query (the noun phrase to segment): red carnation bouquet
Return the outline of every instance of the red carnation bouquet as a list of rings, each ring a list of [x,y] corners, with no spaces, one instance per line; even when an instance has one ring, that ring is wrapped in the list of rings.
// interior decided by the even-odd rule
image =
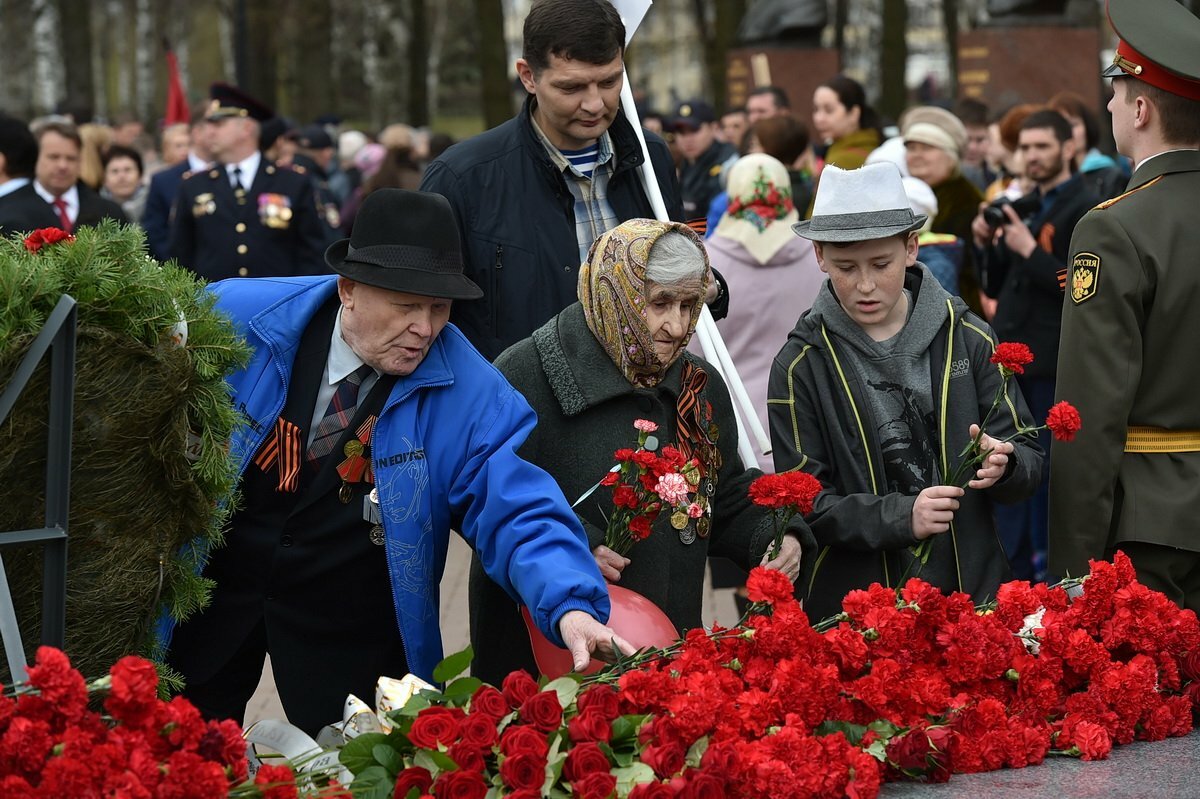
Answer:
[[[167,702],[158,698],[158,675],[153,663],[133,655],[119,659],[106,677],[88,683],[60,650],[43,646],[37,650],[35,663],[28,667],[28,683],[20,683],[0,695],[0,795],[8,799],[37,799],[55,797],[127,797],[131,799],[258,797],[265,799],[293,799],[298,796],[297,779],[289,765],[264,764],[253,775],[249,772],[246,743],[238,722],[206,720],[186,698],[176,697]],[[310,785],[306,795],[330,799],[350,799],[351,794],[332,780],[322,777],[323,788]]]
[[[769,560],[779,556],[786,525],[796,513],[806,516],[812,512],[815,499],[822,489],[818,480],[806,472],[795,471],[777,474],[764,474],[752,482],[749,488],[749,496],[755,504],[771,509],[774,533],[774,541]]]
[[[699,462],[696,458],[686,459],[677,448],[667,445],[657,452],[656,423],[640,418],[633,423],[638,435],[637,448],[619,448],[614,454],[617,463],[602,480],[575,503],[577,505],[599,486],[612,487],[614,511],[607,519],[604,545],[620,555],[627,555],[634,543],[648,538],[653,524],[665,510],[670,509],[672,526],[679,531],[711,514],[707,497],[698,495],[697,489],[703,476]]]
[[[977,433],[960,454],[961,462],[947,484],[965,488],[979,467],[992,451],[981,449],[980,443],[988,424],[1002,406],[1007,404],[1008,386],[1013,374],[1024,374],[1024,368],[1035,359],[1027,345],[1019,343],[999,343],[990,360],[1001,370],[1002,383]],[[1000,441],[1008,441],[1019,435],[1035,434],[1048,428],[1056,441],[1070,442],[1083,425],[1077,410],[1069,402],[1061,401],[1051,408],[1044,424],[1032,427],[1018,427],[1016,433]]]

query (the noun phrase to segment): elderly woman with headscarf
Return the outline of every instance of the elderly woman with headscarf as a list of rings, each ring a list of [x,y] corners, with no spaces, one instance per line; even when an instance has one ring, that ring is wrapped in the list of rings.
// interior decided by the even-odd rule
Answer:
[[[634,218],[597,238],[579,275],[579,300],[497,358],[496,367],[523,393],[540,420],[519,454],[548,471],[575,506],[602,572],[609,581],[642,594],[660,608],[680,632],[701,626],[704,569],[709,553],[725,556],[747,568],[765,561],[774,536],[771,512],[749,500],[748,486],[761,472],[744,467],[737,451],[737,431],[731,401],[723,381],[710,366],[685,351],[696,324],[712,273],[701,241],[686,225]],[[603,545],[606,520],[614,513],[610,490],[588,491],[614,466],[614,451],[635,445],[639,418],[656,423],[656,439],[698,459],[703,476],[698,487],[709,498],[708,513],[678,529],[664,512],[648,535],[623,558]],[[537,673],[515,603],[484,575],[476,559],[470,579],[471,637],[475,654],[472,675],[496,683],[511,671],[522,667]],[[799,570],[802,537],[812,542],[807,526],[797,516],[789,526],[780,555],[768,564],[794,580]]]
[[[712,266],[726,278],[731,296],[736,297],[727,317],[718,322],[718,328],[764,428],[768,429],[766,407],[768,378],[775,353],[782,347],[800,315],[809,308],[819,292],[825,276],[819,269],[811,242],[794,235],[790,226],[800,220],[793,198],[789,172],[783,163],[769,155],[760,153],[744,156],[731,168],[727,178],[730,203],[706,244]],[[759,468],[774,472],[771,455],[759,457]],[[689,349],[699,352],[695,341]]]
[[[902,129],[908,173],[926,183],[934,192],[938,209],[931,226],[932,233],[952,235],[964,241],[971,240],[971,225],[983,200],[982,192],[961,172],[961,158],[968,138],[965,126],[951,112],[932,106],[920,106],[906,111]],[[969,252],[964,252],[964,260],[960,271],[957,292],[977,314],[982,312],[980,283]]]

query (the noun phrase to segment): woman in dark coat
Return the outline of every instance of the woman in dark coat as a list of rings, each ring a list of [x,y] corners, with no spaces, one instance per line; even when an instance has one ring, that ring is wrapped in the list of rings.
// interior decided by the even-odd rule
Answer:
[[[684,350],[696,325],[711,273],[700,239],[685,225],[636,218],[599,237],[580,273],[579,301],[498,357],[496,365],[537,411],[539,423],[519,453],[551,474],[576,509],[605,578],[647,597],[665,612],[680,632],[700,626],[705,562],[710,554],[728,557],[747,569],[764,561],[774,535],[769,511],[749,501],[748,486],[761,472],[744,468],[737,451],[737,433],[731,401],[723,381],[709,365]],[[626,558],[603,546],[606,520],[613,512],[610,489],[602,488],[582,498],[615,465],[614,451],[636,446],[638,418],[658,424],[657,439],[699,459],[704,476],[699,487],[712,498],[707,513],[678,530],[664,512],[647,539],[635,543]],[[537,673],[516,603],[484,575],[476,560],[470,579],[471,639],[475,654],[472,675],[496,684],[511,671],[522,667]],[[812,542],[808,528],[796,517],[790,525],[779,557],[768,564],[795,579],[799,570],[802,537]]]

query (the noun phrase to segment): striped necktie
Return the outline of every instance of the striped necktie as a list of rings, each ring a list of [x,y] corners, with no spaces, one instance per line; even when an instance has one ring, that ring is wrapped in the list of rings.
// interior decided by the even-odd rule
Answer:
[[[321,459],[331,452],[343,432],[353,418],[357,408],[359,389],[363,380],[372,372],[372,367],[364,364],[348,375],[339,383],[322,419],[317,425],[306,457],[310,464],[318,465]]]

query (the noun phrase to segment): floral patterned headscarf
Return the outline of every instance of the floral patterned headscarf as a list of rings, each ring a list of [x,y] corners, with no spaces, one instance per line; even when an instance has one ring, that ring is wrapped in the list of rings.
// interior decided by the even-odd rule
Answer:
[[[684,224],[647,219],[632,219],[601,235],[593,244],[579,274],[578,293],[588,327],[609,356],[633,386],[652,387],[661,381],[667,370],[683,351],[697,324],[702,306],[702,300],[693,308],[688,332],[671,363],[662,363],[657,356],[652,336],[645,319],[646,301],[646,271],[650,250],[660,237],[669,232],[680,232],[695,243],[704,260],[701,298],[712,278],[707,254],[699,237]]]
[[[730,203],[712,235],[740,242],[759,264],[766,264],[778,251],[795,238],[790,227],[800,219],[793,203],[790,176],[785,166],[772,156],[760,153],[743,156],[729,170],[727,187]]]

